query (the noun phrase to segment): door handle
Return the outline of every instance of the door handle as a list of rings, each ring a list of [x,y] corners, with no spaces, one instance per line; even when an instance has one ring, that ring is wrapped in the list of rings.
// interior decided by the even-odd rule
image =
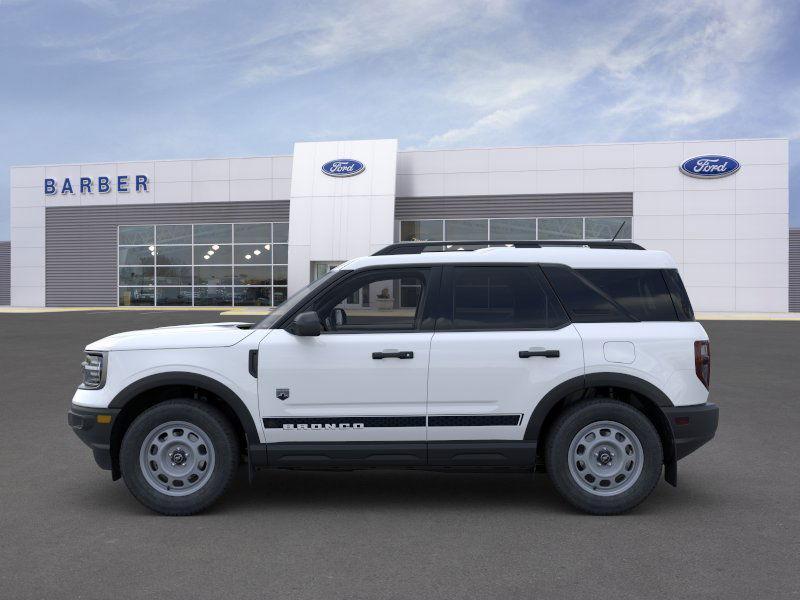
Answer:
[[[538,350],[534,351],[528,350],[520,350],[518,354],[520,358],[541,357],[550,358],[556,358],[560,357],[560,350],[548,349],[546,350]]]
[[[413,359],[414,355],[413,351],[395,351],[391,351],[375,352],[372,353],[372,359],[396,358],[401,359]]]

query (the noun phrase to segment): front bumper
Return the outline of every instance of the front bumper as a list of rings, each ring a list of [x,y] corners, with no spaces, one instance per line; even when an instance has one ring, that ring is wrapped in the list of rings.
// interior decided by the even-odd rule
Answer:
[[[111,443],[111,434],[114,423],[120,411],[119,409],[99,408],[90,408],[72,405],[68,413],[68,423],[79,438],[92,449],[95,460],[99,467],[105,470],[112,470]]]
[[[718,426],[719,410],[717,405],[709,402],[705,404],[665,408],[663,409],[672,430],[674,443],[674,459],[679,460],[696,450],[714,437]]]

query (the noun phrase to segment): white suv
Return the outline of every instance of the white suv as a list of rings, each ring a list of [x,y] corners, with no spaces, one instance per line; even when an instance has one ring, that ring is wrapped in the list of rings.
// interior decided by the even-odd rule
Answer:
[[[316,469],[409,468],[449,471],[546,471],[562,496],[581,510],[597,514],[620,513],[641,503],[655,487],[664,465],[665,480],[676,485],[677,461],[714,437],[719,411],[708,399],[710,361],[708,336],[695,317],[672,258],[664,252],[644,250],[634,244],[584,243],[578,246],[538,243],[513,243],[461,252],[462,244],[396,243],[373,256],[348,261],[290,298],[259,324],[230,323],[169,327],[112,335],[87,346],[83,382],[73,397],[68,423],[92,449],[97,463],[125,481],[133,495],[152,510],[171,515],[191,514],[206,508],[221,496],[243,461],[251,473],[262,468]]]

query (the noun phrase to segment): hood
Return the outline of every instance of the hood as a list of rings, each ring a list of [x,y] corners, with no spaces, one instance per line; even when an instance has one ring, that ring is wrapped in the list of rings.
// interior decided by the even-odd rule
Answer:
[[[239,342],[252,333],[253,329],[241,329],[242,324],[252,326],[253,323],[233,322],[172,326],[126,332],[112,335],[93,342],[87,345],[87,350],[100,351],[125,350],[146,350],[192,348],[207,348],[231,346]]]

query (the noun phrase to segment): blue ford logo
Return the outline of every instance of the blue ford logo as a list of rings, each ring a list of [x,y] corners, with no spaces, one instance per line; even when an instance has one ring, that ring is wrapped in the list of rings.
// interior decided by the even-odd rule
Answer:
[[[685,174],[689,176],[701,178],[718,178],[728,176],[734,173],[740,168],[740,164],[734,159],[730,157],[718,155],[706,155],[688,159],[680,166],[680,170]]]
[[[365,166],[361,161],[350,159],[337,159],[325,163],[322,167],[322,172],[333,177],[347,177],[357,175],[365,170]]]

